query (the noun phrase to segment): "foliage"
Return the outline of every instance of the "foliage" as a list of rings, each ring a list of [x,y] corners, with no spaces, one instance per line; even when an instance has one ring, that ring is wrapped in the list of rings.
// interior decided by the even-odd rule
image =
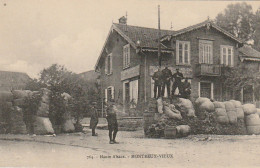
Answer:
[[[260,51],[260,8],[256,11],[253,22],[253,26],[255,31],[253,35],[254,45],[255,48]]]
[[[254,21],[254,14],[252,8],[252,6],[244,2],[240,3],[232,4],[229,4],[223,13],[219,13],[216,18],[215,21],[217,25],[218,25],[232,34],[241,39],[244,41],[248,41],[251,40],[254,32],[253,19]]]

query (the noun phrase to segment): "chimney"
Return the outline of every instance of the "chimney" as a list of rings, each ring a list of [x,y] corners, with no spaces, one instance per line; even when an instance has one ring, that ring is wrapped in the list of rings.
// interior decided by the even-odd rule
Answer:
[[[125,16],[121,16],[123,17],[119,18],[119,23],[122,24],[126,25],[127,23],[127,18]]]

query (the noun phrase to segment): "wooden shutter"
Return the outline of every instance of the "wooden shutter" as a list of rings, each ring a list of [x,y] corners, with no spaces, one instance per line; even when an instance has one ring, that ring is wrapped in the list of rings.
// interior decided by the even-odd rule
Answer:
[[[223,64],[223,48],[224,47],[220,46],[220,64]]]
[[[233,46],[231,49],[231,65],[233,68],[234,64],[234,55]]]
[[[127,59],[128,58],[127,62],[127,66],[130,66],[130,45],[131,44],[127,45],[127,57],[128,55]]]
[[[213,58],[214,60],[213,53],[213,45],[214,44],[210,45],[210,52],[209,50],[210,54],[210,64],[213,64]]]
[[[203,54],[203,45],[200,41],[199,44],[199,63],[202,63],[203,58],[202,60]]]
[[[176,41],[176,65],[180,64],[179,63],[179,41]]]
[[[111,99],[113,99],[114,101],[115,95],[114,86],[111,86]]]
[[[105,74],[108,74],[108,57],[109,56],[105,57]]]
[[[110,70],[109,74],[112,74],[113,71],[111,70],[113,70],[112,65],[113,60],[112,57],[113,59],[112,54],[110,54]]]
[[[105,101],[106,103],[108,99],[107,94],[107,89],[105,89]]]
[[[186,43],[188,44],[188,64],[190,64],[190,57],[191,59],[190,52],[190,42]]]

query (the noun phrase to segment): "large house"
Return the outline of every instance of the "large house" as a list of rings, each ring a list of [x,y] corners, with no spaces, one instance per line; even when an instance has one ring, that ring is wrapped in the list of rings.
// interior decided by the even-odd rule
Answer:
[[[167,30],[161,30],[161,45],[162,67],[167,65],[174,74],[176,68],[179,68],[182,73],[188,78],[191,83],[192,90],[191,94],[191,98],[206,97],[218,100],[224,100],[233,98],[234,94],[231,89],[223,85],[220,79],[221,75],[221,68],[223,65],[233,67],[243,62],[249,62],[256,65],[259,69],[260,57],[259,52],[249,47],[244,47],[243,42],[218,26],[209,20],[203,22],[177,31]],[[151,77],[158,67],[158,30],[156,29],[127,25],[125,17],[119,19],[119,23],[113,23],[96,64],[95,70],[100,73],[101,89],[104,101],[108,101],[113,98],[117,103],[121,103],[126,111],[131,103],[134,102],[141,107],[146,104],[153,95],[153,81]]]

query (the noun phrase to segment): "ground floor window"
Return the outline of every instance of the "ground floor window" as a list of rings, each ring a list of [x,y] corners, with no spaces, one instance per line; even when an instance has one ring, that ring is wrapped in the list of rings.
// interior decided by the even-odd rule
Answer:
[[[213,82],[201,81],[203,82],[199,82],[199,97],[206,97],[210,99],[213,99],[214,98],[213,94],[214,96],[213,89],[214,89],[213,86]]]
[[[138,80],[134,80],[130,81],[127,81],[123,82],[123,98],[125,113],[126,111],[129,115],[130,116],[135,116],[136,114],[136,109],[138,101],[138,90],[139,92],[138,85]]]
[[[114,99],[114,87],[113,86],[109,86],[109,88],[108,86],[106,90],[105,88],[105,101],[107,102],[115,100]]]

